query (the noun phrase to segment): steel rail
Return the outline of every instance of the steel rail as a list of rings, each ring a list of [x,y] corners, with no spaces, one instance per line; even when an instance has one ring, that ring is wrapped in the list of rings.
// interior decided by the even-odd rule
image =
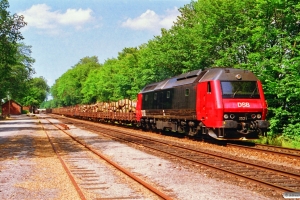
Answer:
[[[300,150],[284,148],[280,147],[264,145],[259,145],[261,144],[257,145],[257,144],[253,147],[245,146],[236,144],[228,143],[227,142],[226,146],[231,146],[241,148],[249,149],[263,152],[267,152],[271,153],[278,154],[286,156],[298,158],[299,160],[300,156]],[[268,149],[259,148],[259,146],[261,146],[267,148],[275,148],[281,150],[285,150],[289,151],[289,150],[298,152],[299,153],[298,155],[296,154],[283,152],[277,151],[272,150]],[[258,147],[255,147],[256,146]]]
[[[51,140],[51,139],[46,130],[45,130],[43,125],[42,124],[42,128],[47,136],[48,140],[57,156],[61,163],[68,176],[72,183],[72,184],[75,188],[75,189],[77,192],[81,200],[86,200],[85,196],[84,195],[79,186],[72,175],[66,164],[59,154],[58,150],[56,148]]]
[[[273,172],[275,172],[274,171],[282,174],[283,175],[287,175],[292,176],[295,178],[300,179],[300,174],[297,174],[290,172],[279,170],[272,168],[251,163],[235,159],[230,158],[223,156],[218,155],[213,153],[209,153],[204,151],[192,149],[187,147],[180,146],[175,144],[171,144],[167,142],[164,142],[160,140],[159,141],[152,138],[147,137],[138,135],[133,135],[130,133],[121,132],[123,135],[124,133],[126,134],[133,137],[140,138],[142,139],[151,141],[166,145],[174,147],[181,149],[204,154],[208,155],[226,160],[230,160],[231,161],[240,163],[259,168]],[[120,131],[108,128],[104,128],[106,129],[118,132],[120,132]],[[102,133],[108,135],[110,134],[104,133]],[[121,139],[120,137],[119,139]]]
[[[294,178],[299,179],[299,174],[296,174],[275,169],[250,163],[221,156],[204,152],[202,152],[198,150],[190,149],[185,147],[174,145],[172,145],[169,143],[155,140],[151,138],[142,136],[134,135],[131,133],[122,132],[111,128],[103,128],[105,129],[118,132],[121,132],[123,136],[125,134],[129,136],[151,141],[163,144],[164,145],[170,146],[183,149],[192,151],[204,154],[210,154],[210,156],[218,157],[222,159],[230,160],[234,162],[240,163],[270,171],[276,172],[285,175],[293,176]],[[223,169],[204,163],[187,158],[181,157],[175,154],[170,153],[143,145],[146,147],[157,151],[163,153],[183,159],[188,161],[206,166],[217,170],[225,172],[256,182],[264,184],[273,188],[282,190],[283,191],[294,192],[298,192],[288,188],[284,187],[260,180],[256,178],[249,177],[229,170]],[[108,135],[111,137],[116,137],[114,138],[120,139],[124,141],[130,142],[134,144],[140,145],[141,143],[126,140],[122,138],[110,135],[111,134],[101,132],[101,134]],[[99,129],[95,130],[90,127],[86,127],[84,128],[99,132]],[[97,127],[95,123],[87,121],[84,121],[88,124],[91,124]],[[71,120],[76,121],[80,121],[82,124],[82,120],[74,119]]]
[[[132,173],[126,169],[122,167],[115,162],[105,156],[92,148],[92,147],[80,141],[66,131],[57,126],[50,121],[51,120],[45,119],[47,120],[54,126],[66,134],[75,141],[83,146],[110,164],[120,171],[122,172],[134,180],[142,185],[146,188],[154,193],[163,199],[167,200],[171,200],[174,199],[165,194],[154,187],[152,186],[148,183],[140,178],[136,176]]]
[[[212,165],[187,158],[179,156],[178,155],[163,151],[158,149],[143,145],[143,146],[148,148],[154,150],[179,158],[195,163],[203,165],[217,170],[225,172],[256,182],[261,183],[276,189],[279,189],[286,192],[298,192],[293,190],[289,188],[284,187],[260,180],[256,178],[249,177],[242,174],[225,169],[221,169]],[[152,139],[150,139],[146,137],[134,135],[126,133],[125,134],[128,136],[139,138],[144,140],[148,140],[159,143],[165,145],[174,147],[186,150],[193,151],[198,153],[207,154],[211,156],[218,157],[222,159],[229,160],[235,162],[240,163],[259,168],[266,170],[275,172],[280,173],[284,175],[289,175],[299,179],[299,175],[293,173],[285,172],[276,169],[265,167],[258,165],[250,163],[225,157],[196,150],[180,146],[170,144],[170,143],[159,141]],[[121,138],[115,136],[109,135],[111,134],[101,132],[101,134],[108,135],[111,137],[115,137],[115,138],[135,144],[140,145],[141,143],[125,140]],[[112,131],[121,132],[110,128],[104,128]],[[88,129],[99,132],[99,130],[94,130],[89,127]],[[124,134],[125,133],[123,131],[122,134]]]
[[[237,176],[245,178],[249,180],[257,182],[262,183],[271,187],[285,191],[292,192],[298,192],[285,187],[280,186],[254,178],[249,177],[236,172],[231,171],[226,169],[222,169],[206,163],[193,160],[193,159],[186,158],[181,156],[161,150],[147,146],[143,145],[143,146],[148,148],[154,150],[179,158],[195,163],[203,165],[214,169],[236,175]],[[192,150],[187,148],[169,144],[170,143],[159,142],[161,141],[150,140],[162,144],[178,148],[185,149],[191,151],[193,151],[198,153],[207,154],[210,156],[218,157],[222,159],[229,160],[235,162],[244,164],[260,168],[265,170],[274,171],[281,173],[282,173],[282,171],[265,167],[241,161],[228,158],[212,154],[206,153],[201,152],[196,150]],[[300,176],[287,172],[287,174],[293,176],[297,178]],[[140,145],[140,143],[130,141],[132,143]],[[117,138],[120,139],[122,138]],[[128,140],[126,140],[127,141],[128,143]]]

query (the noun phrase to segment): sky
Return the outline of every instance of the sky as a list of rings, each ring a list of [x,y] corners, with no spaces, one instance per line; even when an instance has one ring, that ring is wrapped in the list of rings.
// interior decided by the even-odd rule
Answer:
[[[104,63],[106,59],[117,58],[119,52],[128,47],[137,47],[147,42],[160,34],[161,28],[169,29],[180,13],[178,9],[191,2],[191,0],[8,0],[10,6],[8,9],[11,14],[23,15],[27,26],[21,29],[22,34],[25,39],[20,41],[31,47],[32,52],[31,57],[35,59],[33,66],[36,72],[33,77],[43,77],[47,80],[47,84],[51,87],[60,76],[86,56],[97,56],[100,63]]]

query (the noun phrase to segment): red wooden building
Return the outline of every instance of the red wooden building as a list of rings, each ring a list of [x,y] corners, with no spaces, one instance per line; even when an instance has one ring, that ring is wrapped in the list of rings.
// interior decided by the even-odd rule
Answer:
[[[13,100],[10,100],[6,102],[7,103],[2,104],[2,116],[11,115],[20,115],[22,111],[22,106],[18,103]]]

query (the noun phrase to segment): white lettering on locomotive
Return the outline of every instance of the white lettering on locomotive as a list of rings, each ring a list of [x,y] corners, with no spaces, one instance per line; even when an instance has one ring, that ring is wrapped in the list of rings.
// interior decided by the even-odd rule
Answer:
[[[250,107],[250,103],[248,102],[239,102],[237,103],[238,107]]]

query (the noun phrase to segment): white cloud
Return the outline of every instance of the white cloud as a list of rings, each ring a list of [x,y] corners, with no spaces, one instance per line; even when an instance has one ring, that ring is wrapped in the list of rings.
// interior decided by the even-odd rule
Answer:
[[[68,9],[64,15],[63,13],[59,19],[59,22],[62,24],[66,24],[79,25],[83,24],[91,20],[92,19],[91,12],[92,14],[92,10],[90,9],[85,10],[79,9],[80,10],[72,9]]]
[[[85,24],[93,20],[92,11],[91,9],[69,9],[64,13],[57,11],[51,11],[51,7],[45,4],[37,4],[26,10],[17,14],[25,16],[23,20],[27,22],[27,28],[34,27],[38,29],[46,31],[49,33],[59,33],[61,28],[64,26],[72,26],[77,29],[81,29]]]
[[[164,28],[169,29],[177,19],[177,16],[181,15],[180,14],[180,13],[176,7],[172,10],[167,10],[165,15],[159,15],[154,12],[155,11],[149,10],[148,10],[137,17],[133,19],[129,18],[124,22],[122,23],[122,27],[125,27],[130,28],[136,30],[149,30],[156,33],[159,33],[161,28]]]

